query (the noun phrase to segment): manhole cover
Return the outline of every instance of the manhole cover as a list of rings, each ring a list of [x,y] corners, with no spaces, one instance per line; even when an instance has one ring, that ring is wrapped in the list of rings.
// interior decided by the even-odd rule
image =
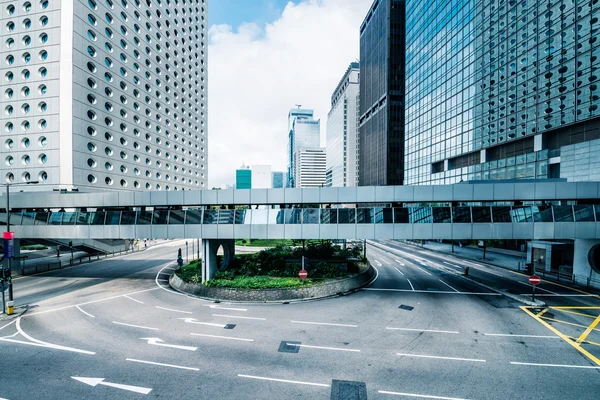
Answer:
[[[329,398],[332,400],[367,400],[367,396],[366,385],[364,382],[346,381],[340,380],[333,380],[332,383],[331,397]]]
[[[402,305],[398,307],[401,309],[411,311],[415,308],[414,307],[406,305]]]
[[[298,353],[299,351],[301,342],[297,341],[282,341],[279,347],[278,352],[289,353]]]
[[[236,325],[237,324],[228,324],[224,326],[224,329],[234,329]]]

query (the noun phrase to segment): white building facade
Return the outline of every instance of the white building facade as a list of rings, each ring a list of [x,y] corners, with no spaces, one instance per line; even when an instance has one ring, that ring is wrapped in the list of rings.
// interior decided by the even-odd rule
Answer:
[[[327,170],[327,186],[341,187],[356,186],[357,178],[357,151],[358,129],[356,118],[357,108],[357,95],[359,91],[359,62],[352,62],[346,71],[331,97],[331,109],[328,115],[326,134]]]
[[[179,190],[204,188],[207,181],[207,0],[176,1],[172,0],[21,0],[2,2],[0,13],[3,45],[0,52],[3,100],[0,126],[3,131],[0,177],[6,182],[40,181],[30,189],[77,188],[84,191],[111,190]]]
[[[272,178],[271,165],[251,165],[252,175],[252,189],[263,189],[272,188]]]
[[[311,149],[303,149],[296,152],[296,159],[297,159],[295,175],[296,175],[296,187],[301,188],[311,188],[324,187],[326,183],[326,153],[324,148],[313,148]]]
[[[288,146],[287,150],[288,154],[287,164],[288,180],[286,187],[298,187],[296,174],[297,168],[297,156],[298,152],[308,148],[320,148],[320,120],[314,120],[314,111],[310,109],[304,109],[298,108],[290,110],[288,117]]]

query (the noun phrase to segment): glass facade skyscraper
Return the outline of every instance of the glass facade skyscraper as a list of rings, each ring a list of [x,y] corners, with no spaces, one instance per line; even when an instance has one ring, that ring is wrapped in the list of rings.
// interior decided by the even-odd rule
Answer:
[[[287,173],[288,181],[286,187],[296,187],[297,175],[297,165],[298,152],[307,149],[314,149],[320,147],[320,120],[314,120],[314,111],[310,109],[305,109],[298,108],[291,109],[288,115],[288,136],[287,159]]]
[[[462,181],[561,177],[561,169],[570,169],[570,165],[560,165],[560,155],[562,147],[599,138],[600,119],[598,81],[600,42],[597,38],[600,27],[600,0],[481,0],[431,1],[407,0],[406,107],[405,184],[450,184]]]
[[[386,185],[399,185],[403,184],[404,166],[404,98],[405,76],[404,72],[405,62],[405,0],[375,0],[360,28],[360,78],[359,159],[359,186]]]

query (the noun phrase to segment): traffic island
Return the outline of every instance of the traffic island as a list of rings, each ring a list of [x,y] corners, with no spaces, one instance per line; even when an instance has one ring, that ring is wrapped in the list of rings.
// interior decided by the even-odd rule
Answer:
[[[346,293],[353,291],[371,282],[375,272],[372,266],[367,265],[358,273],[342,278],[306,282],[305,286],[256,289],[210,286],[200,283],[186,282],[179,277],[177,273],[173,273],[169,280],[171,287],[180,292],[211,300],[245,302],[279,302],[294,301],[324,298]],[[289,279],[295,279],[299,282],[300,278],[285,278]],[[267,279],[277,280],[275,278],[263,277]]]

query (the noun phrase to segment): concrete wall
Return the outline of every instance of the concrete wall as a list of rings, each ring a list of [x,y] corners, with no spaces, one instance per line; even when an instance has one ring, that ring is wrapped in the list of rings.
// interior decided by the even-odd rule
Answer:
[[[175,290],[201,297],[206,298],[230,301],[253,302],[276,302],[294,300],[310,299],[326,297],[334,295],[338,293],[344,293],[365,285],[371,280],[375,273],[373,268],[370,265],[369,268],[358,274],[348,278],[333,281],[318,285],[295,289],[270,289],[258,290],[208,287],[203,285],[186,283],[174,274],[170,278],[169,283]]]

